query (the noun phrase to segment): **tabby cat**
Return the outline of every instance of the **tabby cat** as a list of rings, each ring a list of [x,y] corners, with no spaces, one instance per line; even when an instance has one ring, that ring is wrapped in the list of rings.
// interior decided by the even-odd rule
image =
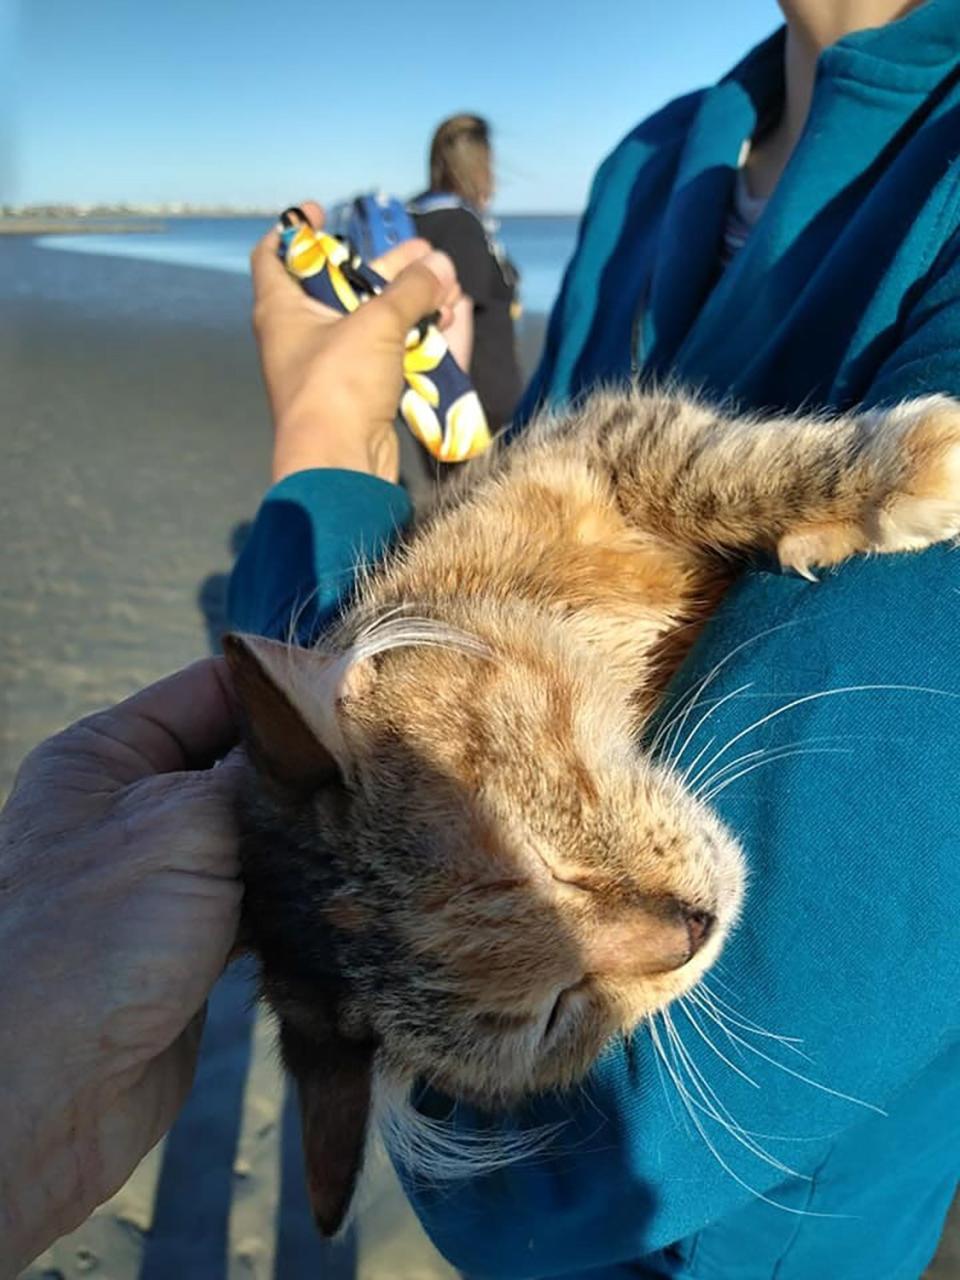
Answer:
[[[247,749],[256,772],[243,816],[244,929],[261,965],[263,995],[278,1017],[283,1057],[299,1088],[311,1199],[321,1231],[335,1233],[350,1205],[374,1100],[423,1078],[447,1094],[496,1110],[536,1091],[567,1088],[585,1075],[606,1043],[693,987],[714,962],[741,908],[744,882],[742,855],[730,833],[645,741],[644,730],[664,687],[745,556],[763,550],[805,576],[858,552],[892,552],[925,546],[960,532],[960,405],[939,396],[845,418],[736,417],[675,393],[599,393],[568,416],[542,418],[519,443],[480,463],[408,534],[383,566],[364,575],[338,624],[311,650],[248,636],[227,637],[226,650],[246,719]]]

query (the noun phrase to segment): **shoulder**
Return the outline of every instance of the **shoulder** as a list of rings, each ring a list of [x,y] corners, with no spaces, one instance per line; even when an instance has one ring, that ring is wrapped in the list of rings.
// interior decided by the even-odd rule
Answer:
[[[633,128],[622,141],[621,145],[632,140],[651,141],[670,141],[684,136],[699,109],[708,90],[704,88],[692,91],[673,99]]]
[[[414,220],[417,233],[452,259],[463,291],[476,302],[485,300],[490,292],[493,261],[482,225],[476,216],[465,209],[453,208],[437,210],[415,216]]]
[[[615,166],[625,158],[636,154],[639,149],[646,153],[656,149],[678,147],[684,140],[705,96],[706,90],[698,90],[676,98],[632,128],[607,155],[599,167],[598,175],[608,168]]]
[[[673,100],[632,128],[612,149],[604,158],[596,171],[591,188],[590,206],[603,199],[608,190],[617,190],[640,179],[649,168],[673,164],[671,157],[679,157],[680,151],[707,90],[698,90]]]
[[[465,208],[451,207],[431,210],[421,213],[414,213],[414,220],[418,226],[435,230],[441,230],[459,235],[483,237],[483,230],[478,218]]]
[[[477,218],[466,209],[450,208],[431,211],[414,215],[414,222],[418,233],[436,247],[449,252],[459,251],[487,255],[487,244],[482,225]]]

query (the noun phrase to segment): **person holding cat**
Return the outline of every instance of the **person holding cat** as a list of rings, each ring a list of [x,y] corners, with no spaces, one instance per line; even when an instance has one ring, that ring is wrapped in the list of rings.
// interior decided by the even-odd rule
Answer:
[[[678,1014],[660,1054],[651,1034],[609,1050],[581,1095],[542,1098],[511,1118],[515,1133],[557,1124],[563,1139],[527,1160],[452,1185],[407,1187],[433,1241],[468,1275],[488,1277],[760,1277],[898,1280],[919,1276],[932,1255],[960,1173],[959,939],[954,918],[960,805],[954,774],[960,726],[950,700],[960,689],[956,644],[957,559],[937,548],[918,556],[853,561],[816,584],[753,564],[723,601],[676,680],[680,691],[711,674],[710,738],[742,767],[715,805],[745,845],[751,878],[744,917],[697,1012]],[[786,25],[710,89],[678,99],[632,131],[598,170],[576,253],[548,327],[544,356],[513,428],[517,432],[541,404],[561,408],[598,382],[673,378],[748,411],[868,410],[937,391],[960,396],[960,186],[960,0],[782,0]],[[335,616],[358,560],[387,545],[410,514],[379,419],[369,461],[358,460],[358,421],[334,425],[319,398],[285,419],[282,388],[298,363],[266,313],[264,370],[277,413],[275,479],[231,582],[230,615],[237,629],[283,638],[296,611],[307,640]],[[778,757],[773,767],[751,771],[750,741]],[[467,1135],[481,1121],[461,1105],[452,1120]],[[811,752],[828,745],[852,753],[851,764]],[[287,435],[298,437],[293,468]]]

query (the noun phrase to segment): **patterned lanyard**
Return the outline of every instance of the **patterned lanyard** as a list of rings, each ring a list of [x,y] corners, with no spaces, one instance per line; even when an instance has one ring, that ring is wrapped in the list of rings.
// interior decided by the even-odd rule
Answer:
[[[435,315],[426,317],[406,335],[403,369],[406,385],[399,407],[399,416],[430,454],[442,462],[461,462],[483,453],[493,441],[481,403],[468,378],[456,362],[437,326]],[[313,229],[301,210],[291,207],[280,218],[280,257],[287,269],[311,298],[343,314],[349,313],[380,293],[388,283],[363,261],[347,241]]]

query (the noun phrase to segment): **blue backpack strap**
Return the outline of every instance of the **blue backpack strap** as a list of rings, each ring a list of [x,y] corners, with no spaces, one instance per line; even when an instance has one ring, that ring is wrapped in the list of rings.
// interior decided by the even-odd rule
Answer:
[[[416,215],[423,215],[434,212],[445,210],[464,209],[472,213],[476,213],[469,205],[454,193],[444,192],[427,192],[409,201],[406,207],[409,214]]]

